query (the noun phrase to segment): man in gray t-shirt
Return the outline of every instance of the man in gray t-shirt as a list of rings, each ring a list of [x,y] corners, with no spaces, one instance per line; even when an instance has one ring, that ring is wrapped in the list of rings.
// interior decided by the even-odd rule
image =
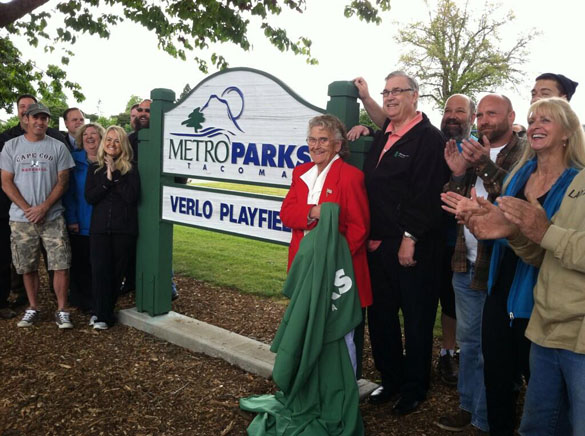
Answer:
[[[58,328],[72,328],[69,315],[64,309],[67,301],[68,275],[71,256],[68,237],[63,217],[63,207],[60,200],[67,188],[70,168],[75,166],[73,159],[63,143],[46,136],[50,112],[44,105],[35,103],[29,106],[26,113],[28,127],[26,133],[7,142],[0,154],[0,163],[2,188],[12,202],[10,210],[11,244],[13,262],[18,273],[22,275],[30,306],[17,326],[28,327],[38,320],[37,296],[39,287],[38,264],[41,241],[47,252],[48,268],[54,272],[53,285],[57,296],[58,308],[55,318]]]

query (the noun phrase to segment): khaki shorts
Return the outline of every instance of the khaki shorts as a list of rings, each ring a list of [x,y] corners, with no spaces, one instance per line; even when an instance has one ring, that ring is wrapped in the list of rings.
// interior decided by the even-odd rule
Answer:
[[[69,269],[71,262],[71,250],[64,218],[61,216],[54,220],[38,224],[27,222],[10,221],[12,258],[17,273],[22,274],[37,271],[40,257],[40,253],[41,241],[46,250],[48,266],[48,270],[64,270]]]

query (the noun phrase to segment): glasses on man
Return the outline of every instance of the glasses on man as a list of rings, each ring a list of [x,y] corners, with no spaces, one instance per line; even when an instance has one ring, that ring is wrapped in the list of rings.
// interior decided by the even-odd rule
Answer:
[[[380,94],[384,96],[382,97],[386,97],[391,94],[391,95],[395,96],[400,94],[404,92],[410,91],[414,91],[414,89],[412,88],[394,88],[390,90],[384,89]]]
[[[308,145],[313,146],[317,144],[317,143],[322,146],[327,144],[330,140],[330,138],[326,137],[321,137],[317,138],[313,137],[307,137],[306,140]]]
[[[148,108],[136,108],[137,112],[143,112],[143,111],[147,113],[150,113],[150,109]]]

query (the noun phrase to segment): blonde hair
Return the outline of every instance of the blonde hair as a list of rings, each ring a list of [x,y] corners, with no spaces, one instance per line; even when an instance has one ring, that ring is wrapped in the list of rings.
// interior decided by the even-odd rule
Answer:
[[[567,100],[557,97],[552,97],[536,101],[529,107],[528,115],[535,113],[549,117],[561,126],[567,138],[563,148],[564,166],[579,169],[585,168],[585,134],[578,117],[571,107]],[[502,192],[504,191],[513,177],[526,162],[534,158],[536,154],[534,150],[527,144],[522,155],[516,164],[510,172],[503,185]]]
[[[105,134],[105,130],[100,124],[96,123],[89,123],[81,126],[77,131],[75,137],[76,142],[82,149],[83,147],[83,135],[88,128],[91,127],[95,128],[100,138],[100,143]]]
[[[110,126],[105,131],[104,135],[103,135],[98,149],[97,156],[98,167],[96,172],[105,166],[105,153],[104,148],[107,136],[110,131],[114,131],[117,135],[119,140],[120,140],[121,154],[115,159],[114,164],[115,169],[120,171],[123,175],[129,172],[132,167],[133,151],[131,147],[126,133],[124,129],[118,126]]]

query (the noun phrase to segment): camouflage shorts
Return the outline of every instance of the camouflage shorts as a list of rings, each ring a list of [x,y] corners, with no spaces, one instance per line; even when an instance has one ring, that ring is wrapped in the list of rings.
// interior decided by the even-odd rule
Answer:
[[[48,270],[60,270],[69,269],[71,262],[71,250],[64,218],[60,217],[57,219],[40,224],[36,224],[28,222],[22,222],[10,221],[12,258],[16,271],[21,274],[37,271],[40,257],[40,253],[41,241],[45,248],[47,253]]]

